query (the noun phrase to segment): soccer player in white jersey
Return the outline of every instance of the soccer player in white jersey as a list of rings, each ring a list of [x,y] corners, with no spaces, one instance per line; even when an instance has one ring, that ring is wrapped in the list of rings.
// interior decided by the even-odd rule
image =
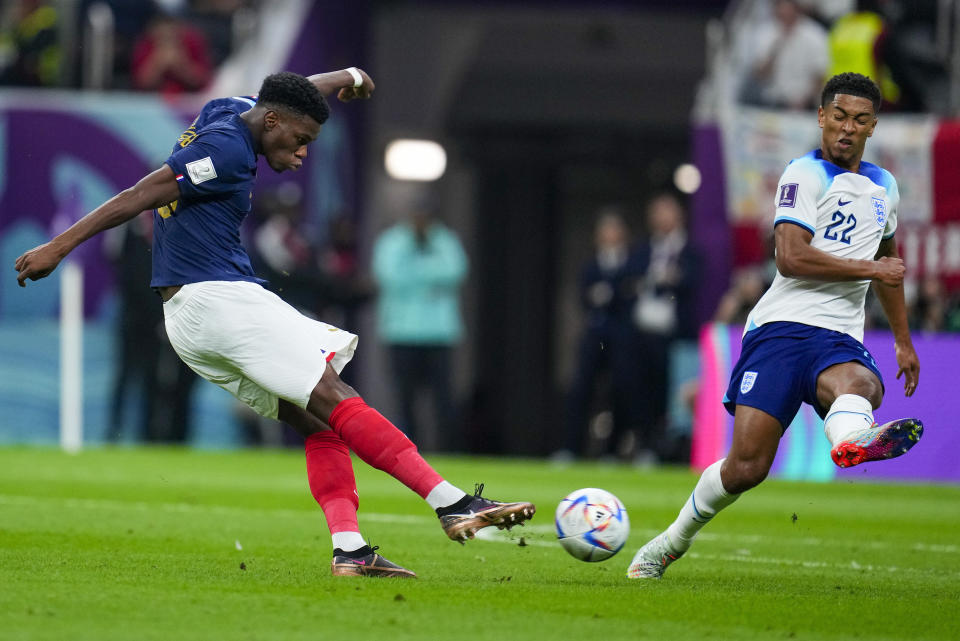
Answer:
[[[878,427],[872,414],[880,405],[884,391],[882,375],[862,343],[866,289],[871,284],[893,330],[898,379],[904,375],[904,394],[911,397],[918,383],[919,363],[908,329],[903,290],[904,267],[895,240],[899,192],[890,172],[861,160],[866,142],[876,127],[881,94],[874,82],[861,74],[845,73],[830,78],[823,89],[817,118],[822,131],[821,147],[790,163],[779,181],[774,218],[777,276],[748,317],[742,349],[723,402],[734,418],[733,441],[726,457],[708,466],[673,524],[637,551],[628,569],[627,578],[660,578],[669,564],[684,554],[701,528],[738,497],[764,480],[775,458],[779,441],[804,401],[822,416],[834,463],[842,467],[899,456],[918,442],[924,428],[918,419],[900,419]]]
[[[363,70],[353,68],[305,77],[285,71],[266,77],[257,96],[225,98],[208,101],[190,127],[179,138],[164,165],[98,207],[54,239],[21,255],[15,262],[19,285],[48,276],[69,252],[95,234],[132,219],[147,209],[154,209],[152,286],[163,301],[166,331],[177,354],[199,374],[227,390],[262,415],[284,421],[304,436],[309,488],[325,514],[334,549],[331,570],[334,576],[414,577],[415,573],[382,557],[360,535],[357,514],[359,503],[350,453],[399,480],[434,508],[447,537],[462,542],[486,526],[511,527],[532,517],[536,506],[527,502],[504,503],[481,497],[482,483],[472,497],[445,480],[419,454],[414,444],[340,379],[339,372],[353,358],[357,336],[306,317],[262,286],[240,241],[240,226],[251,207],[259,155],[275,171],[298,170],[330,113],[325,96],[336,92],[342,102],[370,96],[375,84]]]

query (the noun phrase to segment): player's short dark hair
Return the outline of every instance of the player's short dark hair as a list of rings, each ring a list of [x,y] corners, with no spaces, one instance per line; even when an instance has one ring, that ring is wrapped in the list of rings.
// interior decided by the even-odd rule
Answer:
[[[258,96],[258,103],[267,106],[274,106],[287,109],[293,112],[311,117],[319,124],[323,124],[329,117],[329,106],[323,96],[313,84],[304,76],[290,72],[279,72],[266,77],[261,86]]]
[[[825,107],[833,99],[836,94],[843,94],[866,98],[872,102],[875,113],[879,112],[882,98],[880,89],[874,81],[865,75],[853,72],[845,72],[833,76],[826,82],[821,95],[821,106]]]

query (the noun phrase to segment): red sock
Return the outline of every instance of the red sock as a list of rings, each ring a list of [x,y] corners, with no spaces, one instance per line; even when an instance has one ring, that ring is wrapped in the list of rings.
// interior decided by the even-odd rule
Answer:
[[[340,402],[334,409],[328,420],[329,425],[360,458],[370,465],[391,475],[423,498],[444,479],[419,455],[415,445],[398,429],[378,412],[369,406],[358,396]]]
[[[339,532],[359,532],[357,513],[359,502],[349,449],[340,437],[332,431],[322,431],[311,435],[305,440],[306,463],[309,486],[313,495],[323,511],[331,534]]]

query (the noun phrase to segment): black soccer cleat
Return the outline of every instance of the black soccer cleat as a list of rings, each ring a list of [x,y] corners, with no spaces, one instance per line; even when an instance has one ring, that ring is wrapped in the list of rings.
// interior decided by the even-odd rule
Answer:
[[[333,558],[331,564],[331,571],[333,576],[361,576],[380,577],[417,578],[415,573],[392,562],[376,553],[380,546],[365,546],[353,552],[345,552],[339,548],[334,550]]]
[[[449,507],[437,510],[443,529],[449,538],[462,544],[469,538],[473,538],[480,529],[494,525],[499,529],[509,529],[516,525],[521,525],[535,514],[536,508],[531,502],[515,502],[507,503],[490,500],[481,496],[484,487],[482,483],[476,486],[474,494]]]

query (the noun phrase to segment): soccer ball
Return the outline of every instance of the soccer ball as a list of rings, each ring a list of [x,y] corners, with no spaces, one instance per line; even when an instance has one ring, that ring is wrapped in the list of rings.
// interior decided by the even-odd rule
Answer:
[[[576,558],[584,561],[595,562],[610,558],[620,550],[626,542],[630,529],[628,515],[622,503],[612,494],[604,490],[595,488],[583,488],[570,493],[561,501],[556,510],[555,521],[556,532],[560,543],[566,551]]]

